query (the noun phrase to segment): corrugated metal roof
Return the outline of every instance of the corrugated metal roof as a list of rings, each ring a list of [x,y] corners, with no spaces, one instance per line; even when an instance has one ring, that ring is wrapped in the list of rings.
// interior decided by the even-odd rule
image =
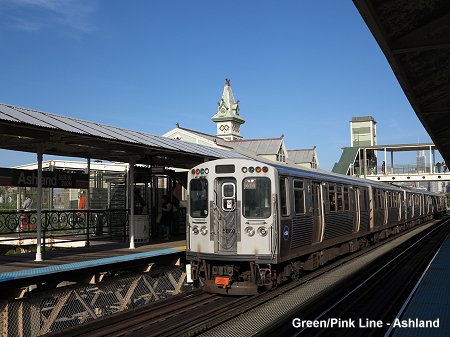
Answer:
[[[276,155],[282,145],[283,139],[281,138],[276,138],[272,139],[264,139],[242,140],[237,140],[229,141],[225,144],[237,150],[236,146],[241,147],[258,155]]]
[[[214,148],[153,135],[139,131],[131,130],[113,126],[104,125],[93,122],[31,109],[24,108],[2,103],[0,103],[0,121],[11,122],[15,124],[42,128],[88,136],[97,137],[103,139],[147,146],[156,149],[176,151],[216,158],[234,158],[245,157],[238,153],[225,149]]]
[[[332,170],[333,173],[346,174],[348,172],[350,165],[354,163],[359,150],[359,148],[355,147],[344,147],[343,150],[341,157],[338,163],[335,163],[335,164]]]
[[[309,163],[313,162],[314,157],[315,153],[315,149],[305,149],[301,150],[288,150],[288,156],[290,161],[296,163],[296,164],[305,163]]]

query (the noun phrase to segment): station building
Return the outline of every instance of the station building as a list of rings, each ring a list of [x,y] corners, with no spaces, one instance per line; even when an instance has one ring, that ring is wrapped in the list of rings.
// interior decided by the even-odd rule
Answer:
[[[213,115],[211,119],[216,125],[216,135],[211,135],[198,131],[181,127],[177,122],[175,128],[162,135],[164,137],[170,138],[202,145],[219,148],[226,148],[250,157],[256,159],[261,158],[275,162],[292,164],[307,168],[318,168],[319,164],[319,160],[317,154],[316,146],[305,149],[288,150],[283,136],[271,138],[245,139],[241,133],[241,126],[245,123],[245,119],[240,115],[239,100],[236,101],[232,90],[230,80],[226,79],[221,99],[218,103],[217,112]]]

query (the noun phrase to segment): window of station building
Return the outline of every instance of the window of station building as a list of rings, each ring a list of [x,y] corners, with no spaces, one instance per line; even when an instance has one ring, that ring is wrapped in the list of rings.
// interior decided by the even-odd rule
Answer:
[[[280,197],[281,211],[281,215],[284,216],[288,216],[289,214],[289,208],[288,201],[289,199],[287,194],[288,192],[288,178],[286,178],[282,177],[281,179],[280,177]]]
[[[282,147],[280,147],[276,156],[276,160],[280,162],[285,162],[285,153]]]
[[[247,218],[266,218],[270,217],[271,213],[271,187],[269,178],[259,177],[253,177],[249,178],[245,178],[242,185],[243,191],[242,193],[243,197],[243,216]]]
[[[337,210],[337,206],[336,189],[336,185],[334,184],[329,184],[329,200],[330,212],[336,212]]]
[[[338,211],[342,211],[344,208],[344,204],[342,190],[342,185],[337,185],[337,200]]]
[[[348,186],[344,186],[343,189],[343,194],[344,210],[350,210],[350,205],[349,192],[349,188]]]
[[[208,180],[201,178],[197,179],[190,180],[190,194],[189,198],[190,202],[190,211],[191,217],[198,218],[204,218],[208,216]]]
[[[305,202],[304,185],[303,181],[299,180],[294,180],[293,185],[294,183],[294,200],[295,214],[304,214],[305,212]]]

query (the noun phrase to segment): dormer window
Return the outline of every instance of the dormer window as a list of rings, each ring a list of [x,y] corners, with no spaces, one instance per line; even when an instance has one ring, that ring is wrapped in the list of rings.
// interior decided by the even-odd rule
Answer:
[[[284,151],[282,147],[281,146],[276,156],[276,160],[280,162],[285,162],[286,160],[285,152]]]

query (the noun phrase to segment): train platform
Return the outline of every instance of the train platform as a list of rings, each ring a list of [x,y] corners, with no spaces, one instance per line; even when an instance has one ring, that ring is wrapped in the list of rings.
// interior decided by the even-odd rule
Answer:
[[[417,337],[450,336],[450,284],[448,281],[450,278],[450,236],[447,237],[417,284],[411,295],[405,303],[394,322],[391,323],[390,331],[387,335],[398,337]]]
[[[43,261],[34,261],[35,253],[4,255],[0,256],[0,296],[14,296],[20,288],[29,287],[30,285],[51,283],[56,284],[63,281],[79,281],[88,277],[93,277],[101,273],[113,270],[131,269],[158,263],[158,265],[173,265],[179,259],[184,256],[186,242],[184,235],[165,242],[155,240],[148,244],[136,244],[136,249],[129,249],[129,243],[105,242],[97,242],[92,246],[47,251],[43,252]]]

